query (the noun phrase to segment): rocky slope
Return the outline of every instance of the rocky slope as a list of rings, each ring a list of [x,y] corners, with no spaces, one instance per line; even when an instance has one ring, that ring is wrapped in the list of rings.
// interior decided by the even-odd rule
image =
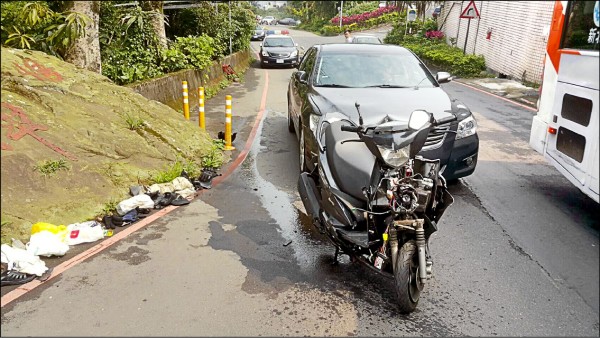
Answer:
[[[151,173],[163,170],[177,161],[198,163],[211,149],[212,141],[209,135],[194,124],[186,121],[178,112],[158,102],[146,99],[129,88],[118,86],[102,75],[84,70],[41,52],[6,48],[2,47],[1,80],[1,113],[2,117],[1,140],[1,173],[2,243],[9,241],[11,237],[27,240],[32,223],[41,221],[64,225],[89,219],[99,214],[112,202],[118,202],[128,196],[128,187],[148,179]],[[52,174],[43,174],[39,168],[44,162],[65,168]]]

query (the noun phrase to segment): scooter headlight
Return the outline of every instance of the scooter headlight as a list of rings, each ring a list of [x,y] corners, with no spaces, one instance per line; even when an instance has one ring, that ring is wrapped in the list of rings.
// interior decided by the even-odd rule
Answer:
[[[401,166],[409,160],[410,156],[410,144],[402,148],[395,150],[389,147],[377,146],[381,154],[384,161],[389,165],[396,168]]]
[[[459,122],[457,130],[456,139],[461,139],[475,134],[477,130],[477,123],[473,116],[470,116]]]

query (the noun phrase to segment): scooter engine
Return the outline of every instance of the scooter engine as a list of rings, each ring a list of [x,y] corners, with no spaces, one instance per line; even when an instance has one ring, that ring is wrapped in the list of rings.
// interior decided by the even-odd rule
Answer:
[[[426,178],[419,175],[400,178],[396,178],[389,181],[390,183],[386,195],[394,212],[402,214],[412,214],[416,212],[424,212],[429,204],[433,185],[433,180]]]

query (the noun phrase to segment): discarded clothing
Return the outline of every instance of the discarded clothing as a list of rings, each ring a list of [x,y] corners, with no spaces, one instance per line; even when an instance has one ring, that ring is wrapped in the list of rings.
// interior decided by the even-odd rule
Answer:
[[[154,208],[154,202],[150,196],[146,194],[140,194],[142,195],[137,195],[122,201],[117,205],[116,210],[119,215],[122,216],[126,214],[130,211],[138,207],[143,208]]]

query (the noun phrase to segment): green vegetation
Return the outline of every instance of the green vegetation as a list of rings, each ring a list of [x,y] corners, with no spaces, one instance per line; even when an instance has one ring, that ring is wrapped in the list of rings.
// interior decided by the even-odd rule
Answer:
[[[54,175],[57,171],[62,170],[68,171],[71,167],[68,164],[63,158],[58,160],[46,160],[41,162],[35,166],[34,165],[34,170],[38,171],[46,177]]]
[[[142,118],[131,116],[131,115],[127,113],[125,119],[125,121],[127,125],[129,130],[136,130],[140,129],[144,127],[145,123]]]
[[[222,165],[223,161],[223,151],[225,144],[224,140],[214,139],[212,145],[212,146],[207,155],[203,156],[202,160],[202,164],[203,168],[218,168]]]
[[[92,23],[90,18],[83,14],[75,12],[61,12],[51,7],[48,1],[36,1],[32,2],[18,1],[4,1],[0,4],[1,10],[1,27],[0,40],[2,44],[14,48],[39,50],[58,57],[62,59],[77,38],[83,35],[85,27]],[[59,7],[55,1],[53,7]]]
[[[181,175],[182,171],[186,171],[190,177],[195,176],[199,176],[201,169],[196,163],[188,161],[177,160],[169,166],[164,168],[164,170],[155,172],[150,175],[149,182],[145,182],[150,185],[157,183],[157,184],[170,182]]]
[[[178,10],[168,13],[170,20],[165,26],[165,32],[171,41],[166,48],[160,43],[156,29],[152,24],[154,18],[159,14],[153,11],[144,11],[139,5],[131,6],[114,6],[124,1],[101,1],[94,9],[99,15],[98,36],[102,74],[121,85],[157,77],[164,74],[184,69],[203,69],[219,58],[248,48],[255,23],[255,16],[248,2],[234,2],[231,7],[231,25],[229,19],[229,6],[225,3],[219,3],[215,7],[208,2],[200,2],[201,7]],[[39,50],[63,59],[78,37],[83,36],[86,28],[93,23],[89,17],[81,13],[69,11],[59,12],[68,3],[64,1],[6,1],[1,3],[1,30],[0,41],[3,45],[17,48]]]
[[[446,44],[442,35],[430,34],[437,31],[437,26],[433,20],[428,20],[424,22],[417,20],[414,24],[414,29],[418,32],[413,35],[405,35],[405,27],[403,22],[397,23],[383,41],[387,43],[401,45],[411,50],[430,66],[450,72],[452,75],[464,77],[475,77],[480,76],[480,73],[485,70],[485,60],[483,56],[479,55],[464,55],[462,49],[455,47]],[[425,37],[430,35],[430,38]]]

